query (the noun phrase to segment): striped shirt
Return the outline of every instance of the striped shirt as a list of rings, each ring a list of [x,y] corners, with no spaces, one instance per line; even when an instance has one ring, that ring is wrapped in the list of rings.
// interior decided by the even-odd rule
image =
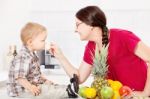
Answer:
[[[30,52],[27,47],[23,46],[21,50],[20,51],[17,56],[15,56],[10,65],[9,74],[8,74],[7,91],[9,96],[14,96],[12,97],[18,96],[23,92],[25,91],[25,88],[19,84],[17,80],[19,78],[23,78],[28,80],[26,81],[28,81],[32,84],[38,86],[36,85],[43,84],[45,81],[46,80],[42,78],[41,75],[39,60],[36,54],[34,53],[36,52]]]

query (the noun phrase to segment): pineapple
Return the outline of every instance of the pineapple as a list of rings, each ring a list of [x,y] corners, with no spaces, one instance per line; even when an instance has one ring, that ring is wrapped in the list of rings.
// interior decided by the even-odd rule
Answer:
[[[107,59],[108,49],[109,43],[107,46],[103,46],[99,54],[99,50],[97,49],[96,48],[95,55],[94,57],[93,55],[93,65],[94,67],[92,71],[92,75],[94,76],[94,80],[91,86],[92,87],[96,89],[97,93],[97,94],[99,98],[100,99],[101,95],[100,96],[100,91],[103,86],[109,86],[108,82],[107,82],[106,78],[108,71]]]

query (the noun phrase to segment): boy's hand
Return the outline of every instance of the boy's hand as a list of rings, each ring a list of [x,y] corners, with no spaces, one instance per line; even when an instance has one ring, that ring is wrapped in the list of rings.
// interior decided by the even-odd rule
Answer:
[[[34,96],[37,96],[41,93],[41,89],[38,87],[34,85],[31,85],[31,86],[30,90]]]
[[[39,95],[41,92],[40,88],[36,86],[31,84],[28,80],[23,78],[18,78],[20,79],[17,79],[20,85],[21,85],[26,89],[28,90],[35,96]]]
[[[46,79],[45,84],[54,84],[54,82],[47,80]]]

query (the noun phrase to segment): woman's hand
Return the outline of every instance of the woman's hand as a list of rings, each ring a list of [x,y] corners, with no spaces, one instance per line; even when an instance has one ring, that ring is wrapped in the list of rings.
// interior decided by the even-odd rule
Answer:
[[[133,91],[130,96],[127,96],[129,99],[132,98],[133,99],[147,99],[148,98],[147,94],[143,91]],[[130,98],[129,98],[129,97],[130,97]]]
[[[57,58],[59,59],[59,57],[60,59],[63,54],[61,50],[57,45],[58,44],[52,43],[51,42],[49,52]]]

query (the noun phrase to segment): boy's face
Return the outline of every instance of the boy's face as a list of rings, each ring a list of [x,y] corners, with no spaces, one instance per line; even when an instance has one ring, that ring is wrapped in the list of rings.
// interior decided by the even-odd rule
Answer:
[[[41,50],[45,48],[45,41],[47,36],[47,32],[45,31],[42,33],[37,35],[32,41],[32,49],[35,51]]]

